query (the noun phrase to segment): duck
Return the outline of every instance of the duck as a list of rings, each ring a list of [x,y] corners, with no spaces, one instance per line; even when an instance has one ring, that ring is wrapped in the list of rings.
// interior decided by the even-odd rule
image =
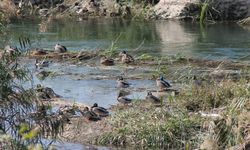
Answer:
[[[49,65],[49,61],[43,60],[40,62],[39,63],[38,59],[36,59],[35,66],[37,68],[41,68],[50,66]]]
[[[20,52],[18,50],[16,47],[13,47],[9,45],[7,45],[7,47],[6,45],[4,49],[6,53],[10,55],[13,55]]]
[[[194,74],[193,79],[193,85],[198,87],[201,86],[202,86],[203,82],[202,84],[202,80],[197,79],[197,78]]]
[[[101,57],[100,62],[101,64],[106,66],[110,66],[114,65],[114,59],[108,58],[106,56],[102,56],[104,57]]]
[[[131,84],[125,81],[124,80],[122,76],[118,78],[117,81],[117,87],[122,88],[128,88],[130,85]]]
[[[83,111],[84,112],[81,112],[84,118],[88,120],[89,121],[97,121],[102,119],[96,114],[96,113],[92,111],[87,107],[85,107]]]
[[[54,51],[58,53],[62,53],[67,52],[67,48],[65,46],[58,44],[56,44],[54,48]]]
[[[46,55],[47,53],[44,49],[40,48],[35,48],[32,54],[35,55]]]
[[[161,100],[157,97],[153,95],[151,91],[148,91],[147,93],[146,100],[148,100],[152,102],[153,103],[161,103]]]
[[[128,104],[132,102],[132,99],[125,97],[122,92],[119,92],[117,99],[118,101],[119,102],[123,104]]]
[[[76,113],[75,112],[75,108],[74,107],[69,105],[67,105],[59,107],[58,112],[58,113],[62,115],[63,114],[71,115],[75,115]]]
[[[95,102],[91,108],[91,112],[92,111],[97,114],[97,115],[101,117],[105,117],[109,115],[109,113],[107,109],[99,106],[98,106],[97,102],[96,104]]]
[[[53,89],[48,87],[44,87],[43,92],[47,94],[47,96],[48,94],[50,98],[60,98],[61,96],[55,93]]]
[[[119,53],[119,57],[121,58],[121,62],[124,63],[129,63],[134,62],[134,58],[130,55],[126,53],[128,52],[125,51],[123,51]]]
[[[165,80],[164,80],[163,76],[160,76],[160,77],[156,79],[156,83],[159,88],[160,86],[160,89],[166,89],[171,87],[170,83]]]
[[[44,87],[40,84],[37,84],[36,89],[36,91],[39,97],[41,97],[43,99],[48,99],[57,98],[61,97],[61,96],[55,93],[53,89],[48,87]]]

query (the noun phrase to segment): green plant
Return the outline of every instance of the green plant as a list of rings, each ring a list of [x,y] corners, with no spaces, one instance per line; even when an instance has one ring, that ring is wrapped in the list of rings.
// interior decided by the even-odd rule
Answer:
[[[58,134],[62,131],[65,120],[62,116],[61,118],[57,115],[49,112],[42,102],[36,97],[35,92],[32,88],[28,90],[23,87],[22,83],[30,81],[31,77],[30,77],[27,69],[21,68],[18,63],[18,59],[19,53],[12,55],[4,53],[0,61],[0,102],[1,100],[0,109],[0,125],[1,135],[6,135],[10,137],[7,143],[7,148],[5,149],[10,149],[10,147],[18,147],[14,149],[22,149],[28,145],[32,144],[36,144],[42,137],[49,137],[56,138]],[[4,142],[0,142],[0,147],[6,146]]]
[[[206,16],[209,6],[208,0],[207,0],[203,3],[202,3],[201,7],[200,18],[200,24],[204,24],[204,23]]]
[[[115,41],[112,41],[110,47],[106,49],[102,52],[101,51],[100,55],[104,55],[110,57],[114,57],[118,55],[119,51],[117,44],[117,42],[121,36],[123,34],[120,34],[116,39]]]
[[[148,105],[144,101],[140,100],[133,104],[131,108],[124,109],[120,109],[115,111],[116,113],[112,116],[111,121],[113,128],[112,132],[107,132],[97,138],[97,144],[111,144],[119,146],[131,145],[135,147],[147,147],[168,148],[168,147],[183,148],[188,142],[192,143],[191,139],[196,132],[199,127],[199,118],[192,118],[188,117],[186,113],[178,110],[179,109],[174,109],[174,112],[169,111],[166,106],[166,101],[163,102],[160,108],[156,108],[156,107],[152,105]]]

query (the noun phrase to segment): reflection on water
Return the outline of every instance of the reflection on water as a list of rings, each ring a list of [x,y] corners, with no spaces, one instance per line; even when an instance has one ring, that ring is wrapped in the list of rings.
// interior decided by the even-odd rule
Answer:
[[[90,19],[79,22],[67,21],[38,22],[38,21],[15,22],[9,26],[9,32],[6,37],[0,37],[1,42],[0,47],[4,46],[3,38],[7,38],[6,43],[12,43],[17,44],[19,35],[27,36],[31,38],[33,42],[33,47],[39,47],[51,49],[57,43],[61,43],[66,46],[71,50],[87,50],[105,48],[109,47],[112,41],[118,40],[118,47],[122,49],[134,50],[140,45],[141,45],[139,53],[143,53],[146,52],[154,54],[172,54],[181,53],[193,57],[199,57],[213,59],[219,59],[223,58],[238,59],[250,54],[250,31],[242,28],[235,24],[219,24],[209,25],[202,27],[195,23],[188,23],[173,21],[152,21],[148,22],[136,21],[129,21],[118,19]]]

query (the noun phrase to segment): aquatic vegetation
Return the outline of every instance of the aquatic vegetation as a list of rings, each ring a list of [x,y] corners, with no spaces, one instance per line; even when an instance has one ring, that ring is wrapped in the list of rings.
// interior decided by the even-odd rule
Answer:
[[[114,40],[116,41],[112,41],[110,47],[106,49],[102,52],[99,54],[102,55],[112,58],[112,57],[116,57],[119,53],[119,49],[117,45],[117,41],[118,41],[122,34],[118,34],[120,35]]]
[[[200,24],[203,24],[206,18],[207,13],[209,5],[208,1],[207,0],[203,3],[202,4],[200,16]]]
[[[146,53],[144,54],[143,54],[137,57],[137,58],[135,59],[144,61],[148,60],[152,60],[156,59],[152,56]]]

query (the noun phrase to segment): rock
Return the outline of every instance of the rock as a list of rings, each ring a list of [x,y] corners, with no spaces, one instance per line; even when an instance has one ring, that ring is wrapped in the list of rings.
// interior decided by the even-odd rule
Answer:
[[[170,19],[174,18],[177,19],[181,18],[185,18],[189,17],[189,15],[195,11],[197,15],[198,13],[199,15],[199,0],[160,0],[160,2],[153,8],[154,10],[155,17],[159,19]]]
[[[201,0],[161,0],[158,4],[154,6],[153,11],[154,9],[154,13],[152,13],[151,18],[166,19],[178,19],[197,18],[200,14],[201,4]],[[209,4],[210,12],[212,14],[212,18],[209,19],[222,20],[236,20],[245,18],[250,16],[250,1],[248,0],[214,0],[213,2]]]

